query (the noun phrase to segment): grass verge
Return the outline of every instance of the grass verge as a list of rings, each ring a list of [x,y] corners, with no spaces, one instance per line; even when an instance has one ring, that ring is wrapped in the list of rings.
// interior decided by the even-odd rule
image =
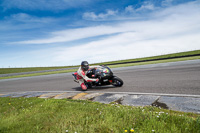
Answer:
[[[195,50],[193,51],[181,52],[177,53],[162,55],[149,57],[139,58],[133,59],[121,60],[108,62],[98,63],[96,64],[108,64],[106,65],[117,63],[122,63],[136,61],[143,61],[156,59],[171,58],[176,57],[180,58],[186,56],[197,55],[197,54],[199,55],[200,54],[200,50]]]
[[[135,66],[140,65],[156,64],[160,63],[175,62],[180,61],[193,60],[200,59],[200,56],[195,56],[193,57],[188,57],[173,59],[162,60],[156,61],[150,61],[146,62],[134,63],[123,64],[113,65],[107,65],[112,68],[121,67]]]
[[[7,98],[0,98],[0,132],[7,132],[11,133],[24,132],[42,132],[40,133],[52,132],[67,133],[65,132],[74,133],[122,133],[124,132],[151,133],[155,132],[156,133],[160,132],[165,133],[173,132],[180,133],[200,133],[200,115],[192,113],[185,113],[162,109],[154,107],[138,107],[124,106],[116,104],[103,104],[94,102],[64,99],[63,100],[51,99],[29,98]]]
[[[51,70],[59,69],[68,68],[72,68],[76,66],[61,66],[59,67],[34,67],[20,68],[0,68],[0,74],[3,74],[16,73],[29,72],[36,71]]]
[[[74,72],[78,70],[76,69],[71,69],[69,70],[55,71],[50,72],[36,73],[30,74],[18,75],[14,76],[0,77],[0,79],[6,79],[15,78],[28,77],[34,76],[47,75],[54,74],[65,73]]]

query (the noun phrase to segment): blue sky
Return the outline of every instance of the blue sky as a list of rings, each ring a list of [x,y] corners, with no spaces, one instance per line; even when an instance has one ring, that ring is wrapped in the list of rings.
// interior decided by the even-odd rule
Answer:
[[[80,64],[82,60],[86,60],[90,63],[118,60],[125,59],[145,57],[200,49],[200,0],[0,0],[0,67],[23,67],[56,66],[76,65]]]

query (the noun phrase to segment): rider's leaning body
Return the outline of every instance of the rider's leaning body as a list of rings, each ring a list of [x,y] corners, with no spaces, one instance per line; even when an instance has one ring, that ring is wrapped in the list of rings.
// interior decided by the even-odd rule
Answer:
[[[89,63],[86,61],[82,61],[81,65],[78,70],[77,73],[76,77],[79,82],[80,86],[81,86],[82,90],[86,90],[87,88],[85,84],[84,85],[84,80],[87,82],[93,82],[94,81],[98,82],[100,80],[97,78],[95,79],[87,77],[87,75],[86,75],[89,69],[90,70],[94,68],[99,68],[102,66],[89,66]]]

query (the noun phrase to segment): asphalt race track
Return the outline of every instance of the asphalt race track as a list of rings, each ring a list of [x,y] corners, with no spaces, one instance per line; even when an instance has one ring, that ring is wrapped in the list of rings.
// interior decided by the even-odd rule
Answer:
[[[111,86],[97,87],[88,90],[88,91],[109,92],[125,92],[146,93],[150,93],[173,94],[199,95],[200,95],[200,60],[192,60],[190,61],[185,61],[170,63],[164,63],[152,65],[146,65],[129,67],[119,68],[112,69],[115,75],[121,78],[124,82],[123,87],[116,88]],[[22,78],[8,79],[0,80],[0,92],[10,92],[33,91],[80,91],[81,89],[78,84],[74,82],[70,72],[63,74],[58,74],[39,76]]]

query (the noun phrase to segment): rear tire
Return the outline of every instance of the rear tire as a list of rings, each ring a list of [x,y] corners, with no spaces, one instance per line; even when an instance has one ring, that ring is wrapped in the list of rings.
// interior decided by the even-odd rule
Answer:
[[[92,84],[90,83],[85,83],[86,87],[88,88],[92,88]]]
[[[123,81],[121,79],[117,77],[113,77],[112,80],[112,85],[116,87],[121,87],[123,85]]]

